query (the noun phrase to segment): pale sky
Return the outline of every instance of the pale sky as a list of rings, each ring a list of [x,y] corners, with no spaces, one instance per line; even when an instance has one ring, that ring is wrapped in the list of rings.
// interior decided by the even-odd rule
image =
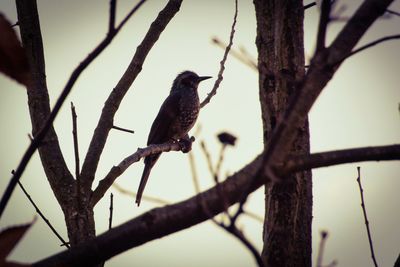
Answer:
[[[201,75],[217,76],[223,51],[210,42],[215,35],[227,43],[234,10],[234,1],[206,1],[184,0],[180,11],[173,19],[149,54],[141,72],[123,101],[115,118],[115,125],[136,130],[133,135],[117,131],[111,132],[98,168],[95,185],[113,166],[145,144],[151,124],[176,75],[183,70],[190,69]],[[378,263],[382,266],[391,266],[400,252],[399,211],[400,163],[394,162],[351,164],[313,170],[313,260],[315,260],[321,230],[327,230],[329,234],[324,256],[324,265],[336,260],[340,266],[372,266],[358,190],[356,166],[360,165],[368,214]],[[355,56],[345,62],[317,100],[310,113],[311,145],[313,152],[367,146],[395,144],[400,142],[400,115],[398,109],[400,100],[399,41],[389,41]],[[229,131],[238,137],[237,147],[227,149],[222,173],[233,173],[252,160],[263,149],[261,116],[258,99],[257,73],[233,58],[229,58],[222,83],[217,94],[201,112],[197,125],[202,125],[193,148],[202,190],[209,188],[213,183],[199,145],[199,140],[205,140],[215,162],[219,151],[219,144],[215,137],[220,131]],[[56,119],[55,126],[64,156],[72,173],[74,169],[70,100],[74,102],[78,115],[78,125],[81,161],[82,162],[105,100],[127,66],[150,24],[167,1],[148,1],[131,19],[109,47],[81,76]],[[48,89],[53,104],[73,70],[103,37],[107,28],[108,0],[86,1],[38,0],[45,53]],[[105,266],[127,266],[132,264],[154,266],[256,266],[252,256],[238,240],[207,222],[183,231],[130,250],[110,260]],[[0,149],[3,155],[0,165],[0,192],[4,191],[12,170],[16,167],[29,142],[27,135],[31,130],[25,88],[0,74],[0,121],[3,126],[0,141]],[[163,154],[152,172],[144,194],[175,202],[188,198],[194,194],[187,156],[181,153],[172,152]],[[46,180],[38,155],[35,154],[22,178],[22,182],[43,212],[64,238],[67,239],[63,215]],[[62,250],[59,241],[39,218],[12,254],[11,259],[24,262],[36,261]],[[97,234],[107,231],[108,223],[109,192],[114,192],[114,227],[156,206],[144,200],[139,208],[134,205],[134,199],[118,193],[113,187],[95,209]],[[251,0],[241,0],[239,4],[239,11],[234,49],[243,47],[256,59],[254,6]],[[16,189],[0,222],[1,228],[30,221],[36,213],[20,189]],[[389,34],[399,34],[400,16],[377,21],[362,40],[363,44]],[[317,8],[311,8],[305,12],[305,35],[306,57],[313,55],[318,17]],[[238,222],[251,241],[261,250],[262,244],[262,224],[243,215]],[[140,162],[133,165],[117,180],[118,184],[131,191],[136,191],[144,164]],[[262,216],[264,212],[263,189],[259,190],[250,197],[247,209]],[[16,21],[15,2],[4,0],[0,2],[0,10],[12,22]],[[134,3],[120,0],[118,4],[118,19],[122,18]],[[348,5],[343,16],[349,16],[360,1],[338,1],[340,5]],[[212,87],[213,81],[206,81],[200,85],[199,91],[202,99]],[[329,40],[333,39],[344,23],[336,23],[329,26]],[[397,0],[391,8],[400,12],[400,4]]]

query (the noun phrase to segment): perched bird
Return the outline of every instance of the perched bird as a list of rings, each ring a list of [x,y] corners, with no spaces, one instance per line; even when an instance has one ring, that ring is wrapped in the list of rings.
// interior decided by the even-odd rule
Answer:
[[[191,71],[184,71],[177,76],[174,81],[169,95],[163,103],[152,125],[148,138],[147,145],[154,144],[161,144],[170,141],[178,141],[188,139],[188,132],[194,125],[199,113],[200,105],[197,89],[200,82],[207,79],[212,78],[209,76],[199,76],[195,73]],[[147,156],[144,160],[144,169],[137,193],[136,200],[137,205],[139,206],[144,189],[152,168],[162,153],[160,153]]]

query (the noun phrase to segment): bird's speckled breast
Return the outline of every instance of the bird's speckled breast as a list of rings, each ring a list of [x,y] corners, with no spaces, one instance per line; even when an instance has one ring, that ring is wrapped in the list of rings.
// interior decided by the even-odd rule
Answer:
[[[176,138],[181,138],[184,136],[191,130],[195,123],[197,119],[199,113],[200,107],[199,97],[196,89],[188,89],[184,91],[180,100],[180,114],[179,118],[180,122],[181,130],[180,132],[184,134],[183,135]]]

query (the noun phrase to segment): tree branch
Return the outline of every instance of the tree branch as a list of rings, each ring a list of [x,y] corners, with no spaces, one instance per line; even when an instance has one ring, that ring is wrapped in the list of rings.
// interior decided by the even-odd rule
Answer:
[[[325,47],[325,43],[327,27],[329,23],[330,19],[331,4],[331,0],[322,0],[320,16],[319,25],[317,36],[316,52],[318,52],[322,51]]]
[[[14,189],[34,152],[39,148],[40,154],[45,171],[56,197],[60,204],[67,202],[66,198],[70,197],[70,194],[62,190],[71,186],[74,182],[72,176],[67,167],[61,152],[56,134],[53,127],[53,122],[66,98],[80,75],[93,61],[111,42],[115,36],[126,22],[144,2],[146,0],[141,0],[131,11],[120,24],[117,28],[107,34],[105,38],[78,66],[73,72],[56,102],[52,111],[50,113],[46,81],[42,41],[37,10],[36,1],[26,0],[17,0],[17,4],[18,18],[20,23],[21,35],[24,46],[30,48],[28,54],[34,81],[28,89],[29,106],[31,114],[31,118],[33,127],[34,139],[26,151],[14,174],[9,183],[0,203],[0,218]],[[36,110],[36,106],[31,102],[38,102],[39,110]],[[47,135],[48,140],[44,146],[42,142]]]
[[[69,244],[65,241],[52,225],[48,219],[47,219],[33,200],[20,181],[18,181],[18,184],[23,192],[35,209],[35,210],[38,214],[48,226],[51,230],[57,237],[61,242],[62,244],[68,248],[70,248]]]
[[[283,168],[279,173],[281,175],[285,175],[293,172],[315,168],[324,167],[341,164],[366,161],[389,160],[398,160],[400,153],[400,145],[391,145],[387,146],[382,146],[368,147],[349,149],[318,153],[314,153],[307,156],[303,156],[289,157]]]
[[[219,192],[216,187],[214,187],[202,193],[184,201],[171,205],[151,210],[138,217],[133,219],[102,234],[90,241],[50,257],[34,264],[34,266],[56,266],[62,263],[65,266],[88,266],[108,259],[126,250],[143,244],[150,241],[179,231],[200,223],[221,212],[224,210],[224,206],[221,202]],[[253,161],[236,173],[227,178],[221,185],[229,205],[237,203],[240,199],[245,187],[249,182],[249,178],[256,177],[252,191],[265,184],[262,176],[256,176],[263,167],[263,158],[266,152],[257,156]],[[383,157],[387,160],[400,160],[400,145],[387,146],[387,149],[392,151],[392,158],[387,157],[385,152]],[[374,157],[361,159],[364,161],[377,161],[381,160],[381,155],[376,153]],[[208,208],[207,212],[204,211],[203,207],[199,201],[199,197],[203,198],[204,202]],[[348,150],[343,150],[343,154],[350,154],[353,149]],[[317,161],[315,167],[322,167],[323,163]],[[308,164],[307,168],[313,168],[314,166]],[[293,170],[300,170],[300,168],[292,167]],[[348,162],[354,162],[349,157]],[[341,160],[340,163],[348,163]]]
[[[140,72],[144,61],[153,46],[169,22],[179,10],[182,0],[170,0],[151,25],[149,30],[141,43],[138,47],[127,69],[109,96],[105,103],[98,123],[90,143],[89,148],[84,161],[81,172],[82,181],[87,189],[91,188],[100,157],[103,150],[110,130],[113,126],[113,122],[114,116],[124,96]],[[124,20],[121,24],[125,22]]]
[[[95,206],[98,201],[103,197],[106,192],[111,186],[117,177],[118,177],[130,166],[134,163],[139,161],[142,158],[154,154],[162,152],[175,151],[181,151],[182,149],[180,144],[176,142],[169,142],[155,145],[150,145],[143,149],[139,148],[136,152],[131,155],[127,157],[116,166],[112,167],[107,175],[101,180],[91,196],[91,205]]]
[[[342,62],[352,56],[367,49],[379,44],[383,42],[396,39],[400,39],[400,35],[389,35],[391,36],[386,36],[382,38],[380,38],[367,44],[360,47],[354,50],[339,61],[337,62]]]
[[[357,178],[357,182],[359,186],[360,195],[361,199],[361,205],[365,222],[367,233],[370,249],[371,253],[371,257],[373,261],[375,267],[378,267],[374,251],[372,238],[371,235],[367,213],[365,205],[363,190],[361,182],[360,167],[357,167],[358,176]]]
[[[211,99],[217,92],[217,90],[219,86],[223,79],[223,73],[225,69],[225,64],[228,55],[233,43],[233,39],[235,32],[235,27],[237,19],[238,9],[238,4],[237,0],[235,0],[235,12],[231,29],[230,37],[228,46],[226,48],[224,53],[223,58],[220,63],[220,69],[218,73],[218,77],[214,84],[213,88],[206,98],[201,102],[200,107],[202,108],[209,103]]]

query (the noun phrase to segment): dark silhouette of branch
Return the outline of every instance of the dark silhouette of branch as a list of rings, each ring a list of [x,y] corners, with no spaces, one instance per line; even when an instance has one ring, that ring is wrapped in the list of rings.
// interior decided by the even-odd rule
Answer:
[[[115,114],[123,98],[138,75],[141,72],[143,63],[151,49],[156,42],[167,25],[174,16],[179,10],[182,0],[170,0],[151,25],[143,40],[137,48],[135,53],[128,67],[115,87],[110,94],[104,105],[101,115],[93,135],[84,162],[82,166],[81,175],[85,188],[89,191],[91,189],[101,154],[106,143],[109,132],[113,126],[113,122]]]
[[[380,38],[367,44],[360,47],[354,50],[342,59],[336,63],[334,65],[338,64],[342,62],[352,56],[367,49],[379,44],[383,42],[391,40],[400,39],[400,35],[389,35],[391,36],[386,36],[382,38]]]
[[[141,149],[139,148],[136,152],[122,160],[117,166],[113,166],[105,177],[99,183],[97,187],[94,191],[91,198],[91,203],[93,207],[103,196],[116,179],[118,177],[132,164],[139,161],[140,159],[149,155],[158,153],[162,152],[175,151],[182,151],[182,145],[177,142],[168,142],[163,144],[155,145],[149,145],[148,147]],[[195,139],[192,137],[191,142]]]
[[[26,167],[30,159],[45,137],[47,132],[52,126],[53,122],[66,98],[80,75],[93,61],[111,42],[116,35],[127,21],[146,0],[141,0],[130,12],[119,25],[118,27],[108,32],[105,38],[100,43],[78,66],[73,72],[57,100],[53,109],[43,125],[37,133],[24,155],[8,185],[4,193],[0,203],[0,218],[5,208],[5,207],[8,202],[15,187]],[[39,26],[36,2],[29,7],[32,13],[35,13],[35,17],[37,17],[37,23]],[[20,8],[30,1],[20,0],[16,3]],[[38,53],[43,55],[43,46],[40,39],[40,48],[42,53]],[[21,29],[24,27],[23,22],[19,20]],[[40,30],[38,25],[36,30],[40,37]],[[44,67],[44,59],[42,63]]]
[[[316,2],[311,2],[313,3],[306,4],[304,7],[305,11],[306,10],[316,5]]]
[[[387,9],[386,12],[393,15],[400,16],[400,13],[399,12]]]
[[[78,139],[77,132],[77,116],[76,112],[75,107],[73,104],[73,102],[71,102],[71,108],[73,131],[72,130],[73,138],[74,151],[75,163],[75,173],[77,181],[79,181],[80,166],[79,151]]]
[[[116,126],[112,126],[112,128],[117,130],[126,132],[131,133],[133,134],[134,132],[135,131],[123,128]]]
[[[110,210],[109,217],[109,224],[108,229],[110,230],[112,227],[113,211],[113,195],[111,192],[110,197],[110,203],[109,212]]]
[[[187,228],[209,219],[224,210],[216,186],[207,191],[181,202],[161,208],[157,208],[149,211],[125,223],[110,230],[83,244],[78,245],[70,250],[62,252],[33,265],[36,266],[57,266],[57,264],[62,263],[66,266],[88,266],[108,259],[126,250],[143,244],[150,241],[176,232]],[[250,163],[221,183],[229,205],[239,202],[250,177],[257,177],[253,183],[252,191],[265,184],[263,177],[257,175],[260,169],[264,168],[264,157],[267,152],[266,150]],[[388,146],[394,151],[391,159],[400,159],[400,145]],[[205,212],[199,198],[203,199],[208,208],[208,212]],[[361,159],[364,160],[381,160],[380,155],[375,153],[375,158]],[[324,165],[318,160],[315,167],[321,167]],[[314,167],[311,165],[306,165],[307,169]],[[348,158],[349,162],[353,162],[353,159]],[[300,168],[293,167],[294,171]],[[326,162],[331,162],[329,158]],[[341,163],[347,163],[342,160]]]
[[[264,267],[260,254],[254,246],[246,237],[243,232],[238,229],[236,225],[237,218],[242,214],[246,214],[243,208],[244,203],[240,204],[235,214],[231,215],[228,210],[229,206],[227,202],[225,194],[220,184],[218,174],[219,170],[217,170],[221,165],[224,157],[223,156],[225,149],[228,144],[221,141],[222,145],[219,158],[217,165],[218,167],[214,170],[210,154],[207,149],[205,144],[202,140],[201,145],[202,150],[205,155],[208,165],[210,173],[214,178],[215,186],[217,189],[220,200],[223,204],[225,214],[229,221],[228,225],[222,221],[220,222],[213,218],[214,217],[209,210],[207,204],[203,198],[200,194],[198,199],[201,206],[203,210],[209,217],[213,223],[226,231],[234,236],[251,252],[255,259],[259,267]],[[190,165],[192,173],[192,177],[196,188],[196,193],[198,193],[198,182],[197,173],[195,168],[193,156],[191,154],[190,161]]]
[[[305,78],[296,90],[294,96],[290,101],[288,108],[278,122],[271,134],[270,142],[263,153],[242,169],[221,183],[229,205],[236,203],[261,186],[268,182],[274,174],[273,169],[279,163],[284,162],[286,158],[299,129],[303,126],[308,113],[316,99],[340,65],[333,68],[331,64],[336,62],[351,51],[376,19],[384,13],[393,0],[365,0],[329,47],[315,54]],[[66,266],[85,266],[92,265],[112,257],[122,252],[150,241],[187,228],[209,219],[209,215],[215,215],[223,211],[224,207],[220,201],[218,191],[214,187],[201,194],[209,209],[207,213],[202,209],[197,196],[176,204],[154,209],[84,243],[34,264],[34,266],[53,266],[62,264]],[[400,158],[400,154],[395,154],[396,159]]]
[[[235,0],[235,12],[232,25],[231,27],[231,31],[229,41],[229,43],[225,50],[223,57],[223,58],[220,63],[220,69],[218,73],[218,77],[214,84],[213,88],[210,93],[208,93],[207,97],[201,102],[200,107],[202,108],[209,103],[211,99],[217,92],[217,90],[219,86],[223,79],[223,73],[225,69],[225,64],[228,55],[233,43],[233,40],[235,32],[235,27],[237,19],[238,9],[238,5],[237,0]]]
[[[316,52],[319,52],[325,49],[325,43],[327,27],[329,23],[330,19],[331,5],[331,0],[322,0],[320,16],[318,31],[317,36]]]
[[[367,147],[332,151],[311,154],[307,156],[301,156],[289,157],[282,169],[277,172],[281,175],[285,175],[288,173],[320,167],[324,167],[341,164],[365,161],[384,160],[398,160],[400,153],[400,144],[384,146]]]
[[[359,186],[361,201],[361,205],[365,222],[368,238],[371,254],[372,259],[375,267],[379,267],[378,266],[375,255],[373,245],[373,243],[369,226],[369,222],[367,217],[367,213],[365,205],[363,190],[361,182],[360,167],[357,167],[358,177],[357,176],[357,181]]]
[[[48,219],[47,219],[33,200],[20,181],[16,181],[18,182],[18,184],[23,192],[35,209],[35,210],[38,214],[48,226],[51,230],[57,237],[61,242],[62,244],[68,248],[70,248],[69,244],[65,241],[52,225]]]
[[[110,4],[109,19],[109,26],[108,31],[110,32],[114,30],[115,29],[115,25],[116,9],[116,0],[110,0]]]

